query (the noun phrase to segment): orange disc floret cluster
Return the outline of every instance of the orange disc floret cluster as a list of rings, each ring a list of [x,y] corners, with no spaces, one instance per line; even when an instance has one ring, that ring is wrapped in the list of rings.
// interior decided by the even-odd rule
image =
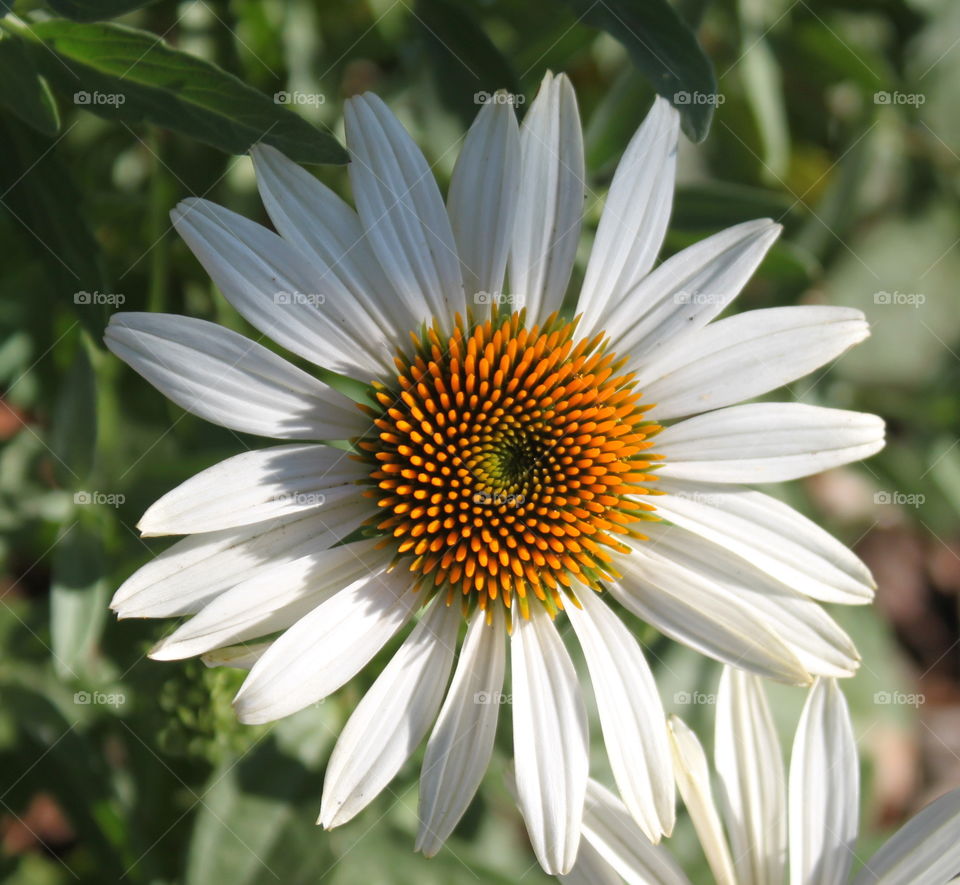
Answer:
[[[603,349],[603,337],[574,341],[575,325],[552,316],[540,327],[525,328],[523,312],[465,326],[458,316],[451,336],[442,335],[436,325],[414,338],[413,358],[398,355],[396,388],[376,385],[375,434],[357,443],[372,464],[370,491],[384,512],[375,525],[395,543],[398,557],[420,576],[417,585],[486,608],[498,598],[509,609],[515,599],[525,616],[531,597],[541,600],[552,611],[562,607],[565,591],[577,581],[599,590],[602,582],[618,576],[611,566],[610,550],[629,551],[617,535],[637,534],[630,526],[654,508],[630,499],[645,492],[654,456],[647,451],[659,426],[646,420],[631,374],[617,374],[624,363]]]

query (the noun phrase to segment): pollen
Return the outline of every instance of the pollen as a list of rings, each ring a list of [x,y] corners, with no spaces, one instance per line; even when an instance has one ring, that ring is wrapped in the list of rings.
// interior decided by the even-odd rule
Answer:
[[[604,581],[617,579],[611,552],[629,553],[624,537],[637,534],[637,520],[652,518],[653,507],[636,499],[649,493],[658,456],[649,451],[660,427],[643,416],[650,406],[642,405],[631,374],[622,372],[625,361],[606,351],[604,335],[577,340],[575,324],[551,315],[541,326],[526,327],[522,311],[477,323],[456,318],[452,334],[444,335],[437,323],[412,336],[412,350],[396,355],[396,385],[374,385],[373,432],[356,443],[371,467],[367,494],[376,499],[381,512],[371,524],[396,551],[395,561],[417,575],[416,587],[430,595],[446,592],[448,604],[460,597],[466,609],[517,606],[524,617],[535,600],[554,613],[583,586],[600,591]]]

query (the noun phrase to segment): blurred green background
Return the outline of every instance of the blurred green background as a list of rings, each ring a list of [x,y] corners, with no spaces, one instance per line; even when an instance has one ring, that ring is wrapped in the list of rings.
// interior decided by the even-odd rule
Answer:
[[[787,392],[798,400],[880,413],[888,422],[889,447],[869,462],[775,490],[859,551],[881,583],[876,607],[834,612],[856,639],[865,663],[847,684],[867,776],[862,857],[909,812],[960,781],[960,521],[960,249],[960,95],[960,5],[946,0],[704,0],[548,3],[543,0],[307,0],[156,2],[53,0],[0,5],[0,242],[0,779],[0,875],[9,883],[400,883],[543,882],[502,779],[511,742],[506,720],[484,789],[442,855],[429,862],[414,854],[417,759],[358,819],[328,835],[315,826],[325,762],[339,728],[378,668],[375,664],[337,697],[271,727],[238,726],[229,704],[243,674],[190,663],[151,663],[144,654],[172,623],[115,622],[106,605],[118,583],[167,544],[140,540],[134,526],[149,502],[198,470],[242,449],[235,435],[184,414],[102,349],[101,330],[113,309],[181,312],[245,329],[169,226],[168,212],[181,197],[199,194],[266,223],[245,149],[262,132],[303,162],[337,160],[343,98],[373,89],[402,117],[446,186],[464,130],[477,109],[473,93],[506,87],[530,100],[545,70],[567,72],[578,90],[590,179],[584,259],[615,163],[652,101],[660,63],[691,85],[718,83],[710,106],[686,107],[685,129],[702,141],[682,140],[678,189],[667,253],[740,220],[768,215],[784,222],[785,232],[735,308],[808,303],[856,306],[873,324],[871,340]],[[635,625],[651,648],[665,704],[710,739],[716,667]],[[707,875],[686,821],[671,844],[697,882]],[[786,740],[796,723],[801,691],[770,691]],[[314,164],[317,175],[350,199],[343,166]],[[136,33],[91,21],[116,15]],[[593,772],[606,770],[597,739]],[[121,93],[123,105],[96,97]]]

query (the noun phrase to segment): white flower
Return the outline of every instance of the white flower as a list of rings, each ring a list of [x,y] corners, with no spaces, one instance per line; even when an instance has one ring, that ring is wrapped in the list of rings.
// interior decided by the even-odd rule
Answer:
[[[127,313],[114,316],[105,335],[110,349],[186,410],[234,430],[287,440],[284,445],[241,454],[196,475],[152,505],[139,525],[145,535],[188,534],[122,585],[112,604],[121,617],[192,616],[151,653],[160,660],[205,655],[208,662],[252,668],[234,704],[242,721],[260,724],[292,713],[338,690],[414,619],[419,622],[349,720],[327,770],[320,822],[342,824],[373,799],[430,731],[421,780],[419,849],[435,854],[464,812],[489,761],[501,700],[511,698],[518,791],[537,856],[547,871],[568,870],[577,854],[588,767],[586,716],[576,673],[553,617],[564,608],[587,659],[612,769],[624,800],[652,841],[673,828],[674,801],[669,742],[652,674],[637,643],[599,590],[673,637],[723,661],[789,682],[853,673],[858,661],[852,642],[813,600],[863,604],[873,595],[870,573],[847,549],[789,507],[737,483],[789,480],[870,455],[882,446],[882,423],[873,416],[792,403],[736,404],[802,377],[868,335],[861,313],[837,307],[794,307],[755,311],[710,323],[738,294],[780,230],[771,220],[748,222],[714,235],[653,267],[671,211],[678,115],[659,99],[629,146],[610,189],[572,324],[558,317],[572,272],[584,198],[583,144],[575,97],[567,78],[548,75],[520,128],[510,103],[488,102],[465,138],[445,205],[424,157],[382,101],[369,94],[349,101],[344,115],[356,212],[308,173],[264,145],[253,150],[261,194],[278,234],[205,200],[188,199],[172,213],[176,227],[231,304],[260,332],[303,360],[372,383],[366,410],[253,341],[211,323],[179,316]],[[509,634],[512,692],[504,696],[505,642]],[[354,439],[358,457],[317,442]],[[448,687],[463,620],[469,625]]]
[[[725,668],[717,701],[714,763],[722,801],[718,805],[713,798],[708,760],[696,736],[679,718],[670,718],[678,785],[716,883],[727,885],[841,885],[848,881],[856,845],[859,808],[859,765],[854,734],[845,699],[835,679],[819,677],[810,689],[794,739],[788,782],[761,680],[752,674]],[[689,880],[664,846],[652,844],[631,819],[626,807],[609,791],[593,780],[589,781],[580,854],[572,871],[560,879],[567,885],[691,885]],[[959,788],[940,797],[903,826],[861,867],[852,885],[944,885],[960,875],[960,792]]]

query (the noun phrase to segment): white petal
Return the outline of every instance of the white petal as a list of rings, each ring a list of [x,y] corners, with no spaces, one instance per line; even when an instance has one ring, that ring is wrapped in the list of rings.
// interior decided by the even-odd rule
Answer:
[[[782,229],[767,218],[736,225],[697,243],[668,258],[624,296],[605,321],[612,349],[621,355],[635,354],[634,365],[641,369],[666,346],[673,347],[714,318],[738,295]]]
[[[453,659],[462,615],[459,605],[447,605],[444,598],[438,597],[381,673],[350,716],[334,748],[326,770],[319,823],[327,829],[344,824],[367,806],[390,782],[421,741],[432,724],[442,701]]]
[[[689,881],[666,850],[649,842],[618,798],[592,778],[588,783],[583,825],[583,843],[595,849],[598,855],[630,885],[689,885]]]
[[[487,102],[482,108],[467,134],[450,183],[447,206],[461,264],[468,304],[473,306],[475,293],[497,294],[502,293],[515,216],[520,175],[520,134],[513,106],[508,103]]]
[[[722,591],[716,584],[654,552],[633,552],[616,560],[616,566],[623,574],[623,579],[609,585],[610,593],[628,609],[666,635],[720,661],[781,681],[803,684],[809,680],[809,675],[798,659],[760,616],[735,597]]]
[[[869,328],[861,312],[850,308],[819,306],[794,306],[748,311],[710,324],[685,339],[679,347],[672,347],[651,365],[646,365],[635,383],[644,392],[644,401],[656,403],[655,415],[658,420],[688,415],[728,406],[776,389],[808,374],[869,336]]]
[[[418,816],[421,821],[415,849],[430,857],[438,852],[469,806],[485,773],[492,753],[502,695],[505,662],[504,619],[501,606],[494,606],[493,624],[486,624],[486,612],[478,609],[470,622],[450,688],[426,748],[420,779]]]
[[[616,306],[648,273],[662,245],[671,209],[675,176],[679,115],[666,99],[657,97],[646,118],[633,137],[619,163],[609,190],[586,271],[577,310],[582,316],[578,330],[586,338],[605,327],[605,319]]]
[[[221,646],[243,642],[288,628],[332,595],[356,581],[385,569],[393,558],[389,549],[377,549],[378,539],[368,539],[313,552],[276,567],[267,569],[225,591],[151,650],[150,657],[159,660],[181,659],[208,652]]]
[[[786,777],[778,739],[760,679],[754,675],[730,668],[724,668],[717,697],[714,762],[722,787],[722,808],[733,852],[739,885],[766,885],[783,882],[787,844]]]
[[[738,885],[732,861],[712,792],[706,756],[694,732],[675,716],[671,716],[669,721],[673,742],[678,788],[696,831],[717,885]]]
[[[233,701],[238,718],[246,724],[262,724],[291,714],[330,695],[351,679],[408,620],[423,598],[411,590],[412,580],[408,571],[375,573],[368,581],[358,581],[318,606],[278,638],[253,668]]]
[[[394,345],[408,343],[407,332],[420,324],[421,316],[409,312],[381,267],[365,235],[359,216],[337,194],[304,169],[269,145],[259,144],[251,149],[261,197],[274,225],[283,238],[307,254],[313,255],[334,272],[349,292],[376,324],[383,337]]]
[[[809,692],[794,740],[789,778],[790,885],[838,885],[846,881],[852,861],[858,826],[859,796],[859,764],[855,739],[845,698],[834,679],[818,679]]]
[[[584,839],[581,842],[575,864],[568,873],[557,877],[563,885],[622,885],[623,880],[591,844]]]
[[[193,198],[182,201],[171,213],[173,224],[226,298],[253,326],[286,349],[314,363],[364,380],[380,376],[389,364],[389,351],[383,347],[379,329],[356,303],[335,272],[316,255],[304,253],[268,229],[236,213],[205,200]]]
[[[884,423],[878,416],[845,410],[825,408],[798,403],[756,403],[735,406],[687,419],[664,430],[656,439],[657,451],[664,456],[665,463],[658,468],[661,475],[674,478],[713,482],[767,483],[796,479],[868,457],[883,448]]]
[[[254,644],[233,646],[215,650],[203,655],[201,659],[206,666],[211,668],[220,666],[236,669],[250,670],[270,646],[272,642],[268,641]]]
[[[819,605],[757,569],[746,560],[684,529],[659,523],[651,523],[644,528],[649,540],[635,542],[636,555],[650,557],[655,561],[665,561],[686,571],[688,578],[707,582],[719,596],[736,600],[750,610],[789,650],[810,674],[844,677],[854,675],[860,660],[852,640]]]
[[[574,264],[581,227],[585,188],[583,140],[575,93],[567,75],[554,76],[548,72],[542,82],[538,93],[524,119],[521,131],[521,166],[520,189],[509,265],[510,287],[526,306],[528,326],[540,322],[561,306]]]
[[[217,324],[187,317],[154,313],[119,313],[112,316],[104,334],[107,347],[176,404],[206,420],[242,432],[284,439],[346,439],[362,434],[370,423],[350,400],[256,343]]]
[[[960,867],[960,789],[955,789],[932,802],[898,830],[866,863],[854,881],[854,885],[938,885],[950,881]]]
[[[588,739],[586,715],[574,667],[552,620],[539,604],[532,604],[529,619],[515,615],[511,640],[514,747],[518,801],[535,854],[545,871],[554,875],[568,872],[575,860],[579,842],[588,769]]]
[[[875,584],[866,566],[846,547],[814,523],[781,501],[759,492],[716,485],[696,484],[665,478],[657,483],[657,489],[667,493],[650,499],[655,504],[657,515],[720,545],[750,561],[753,565],[804,594],[821,601],[845,604],[863,604],[872,600]]]
[[[293,514],[305,510],[319,509],[350,496],[362,495],[362,490],[356,483],[368,472],[345,452],[331,447],[307,444],[281,446],[241,453],[201,472],[162,497],[147,510],[137,526],[144,535],[188,534],[226,529]]]
[[[672,831],[675,818],[672,761],[665,716],[653,676],[638,643],[622,622],[591,589],[577,594],[583,609],[571,604],[566,606],[568,616],[583,649],[595,694],[606,747],[618,792],[647,838],[654,843]]]
[[[345,102],[344,115],[347,146],[351,155],[349,169],[356,205],[368,239],[384,270],[403,299],[412,315],[422,320],[452,317],[455,311],[463,313],[465,302],[459,262],[449,221],[437,184],[422,153],[387,106],[375,94],[367,93]]]
[[[361,496],[336,503],[320,514],[302,514],[244,527],[190,536],[176,543],[139,569],[118,589],[111,603],[120,617],[166,617],[196,613],[211,600],[228,589],[259,574],[311,553],[319,552],[339,542],[376,511],[369,500]]]

